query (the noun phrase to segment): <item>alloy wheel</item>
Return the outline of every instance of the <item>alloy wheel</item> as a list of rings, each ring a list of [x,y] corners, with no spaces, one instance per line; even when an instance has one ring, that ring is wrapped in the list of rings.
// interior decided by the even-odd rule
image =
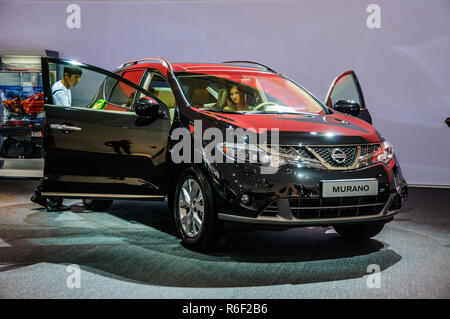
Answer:
[[[196,180],[192,178],[186,179],[181,188],[179,198],[179,210],[178,208],[179,219],[184,232],[188,237],[194,237],[198,235],[202,228],[204,217],[204,201],[202,192],[200,186]]]

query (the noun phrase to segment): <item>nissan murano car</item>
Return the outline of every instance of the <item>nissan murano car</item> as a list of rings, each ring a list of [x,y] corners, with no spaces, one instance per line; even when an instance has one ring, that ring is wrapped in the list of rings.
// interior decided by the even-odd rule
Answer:
[[[94,210],[107,210],[113,200],[167,200],[170,213],[184,245],[195,250],[212,248],[224,228],[280,230],[305,226],[331,226],[343,237],[356,240],[370,238],[378,234],[406,202],[408,190],[391,144],[374,129],[355,72],[348,71],[335,79],[323,103],[295,82],[264,65],[247,61],[230,61],[216,64],[200,63],[171,63],[161,58],[138,59],[123,64],[113,72],[77,62],[44,57],[42,61],[45,99],[46,127],[44,142],[46,155],[42,195],[51,197],[82,198],[87,208]],[[78,64],[83,70],[81,81],[72,91],[72,107],[54,105],[51,93],[52,84],[61,78],[64,66]]]

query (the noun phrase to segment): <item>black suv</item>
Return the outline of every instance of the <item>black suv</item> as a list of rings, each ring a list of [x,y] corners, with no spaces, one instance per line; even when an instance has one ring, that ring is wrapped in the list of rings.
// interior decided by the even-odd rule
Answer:
[[[215,64],[195,63],[172,63],[160,58],[139,59],[122,64],[116,71],[110,72],[92,66],[71,61],[42,58],[46,121],[45,146],[46,156],[43,187],[45,196],[69,198],[83,198],[87,207],[96,210],[106,210],[115,199],[167,200],[179,234],[184,244],[193,249],[205,249],[214,244],[223,226],[256,229],[282,229],[305,226],[333,226],[341,236],[357,239],[366,239],[378,234],[400,209],[407,198],[407,186],[391,146],[373,127],[354,71],[345,72],[333,82],[324,104],[296,83],[266,66],[249,61],[233,61]],[[52,105],[51,85],[62,76],[63,66],[76,63],[83,68],[81,82],[72,91],[72,107]]]

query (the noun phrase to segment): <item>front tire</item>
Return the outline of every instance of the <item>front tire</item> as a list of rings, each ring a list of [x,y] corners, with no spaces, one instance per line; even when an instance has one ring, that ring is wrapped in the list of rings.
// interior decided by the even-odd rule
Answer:
[[[199,168],[191,167],[182,172],[175,189],[173,199],[174,217],[177,230],[183,245],[190,249],[200,251],[209,249],[215,246],[220,235],[220,226],[215,208],[212,188],[205,174]]]
[[[342,237],[346,239],[359,240],[366,240],[371,238],[375,236],[381,232],[383,228],[385,223],[372,223],[374,224],[369,224],[347,225],[337,225],[333,226],[336,232]]]
[[[113,202],[113,200],[105,200],[87,199],[83,199],[83,203],[86,208],[90,210],[97,211],[105,211],[109,209]]]

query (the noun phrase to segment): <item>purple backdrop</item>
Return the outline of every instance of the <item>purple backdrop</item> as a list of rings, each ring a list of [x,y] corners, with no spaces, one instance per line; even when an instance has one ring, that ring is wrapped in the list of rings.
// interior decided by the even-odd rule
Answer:
[[[342,72],[349,69],[355,70],[360,80],[376,128],[393,144],[408,182],[414,184],[450,185],[450,129],[443,121],[450,116],[450,0],[421,1],[413,0],[391,1],[255,1],[4,1],[0,0],[0,49],[49,49],[59,51],[60,57],[74,59],[109,69],[113,69],[126,60],[151,56],[161,56],[173,61],[194,61],[217,62],[233,59],[254,60],[270,66],[298,82],[323,101],[331,81]],[[373,2],[381,7],[381,29],[367,28],[367,6]],[[81,7],[81,28],[68,29],[66,8],[73,2]]]

